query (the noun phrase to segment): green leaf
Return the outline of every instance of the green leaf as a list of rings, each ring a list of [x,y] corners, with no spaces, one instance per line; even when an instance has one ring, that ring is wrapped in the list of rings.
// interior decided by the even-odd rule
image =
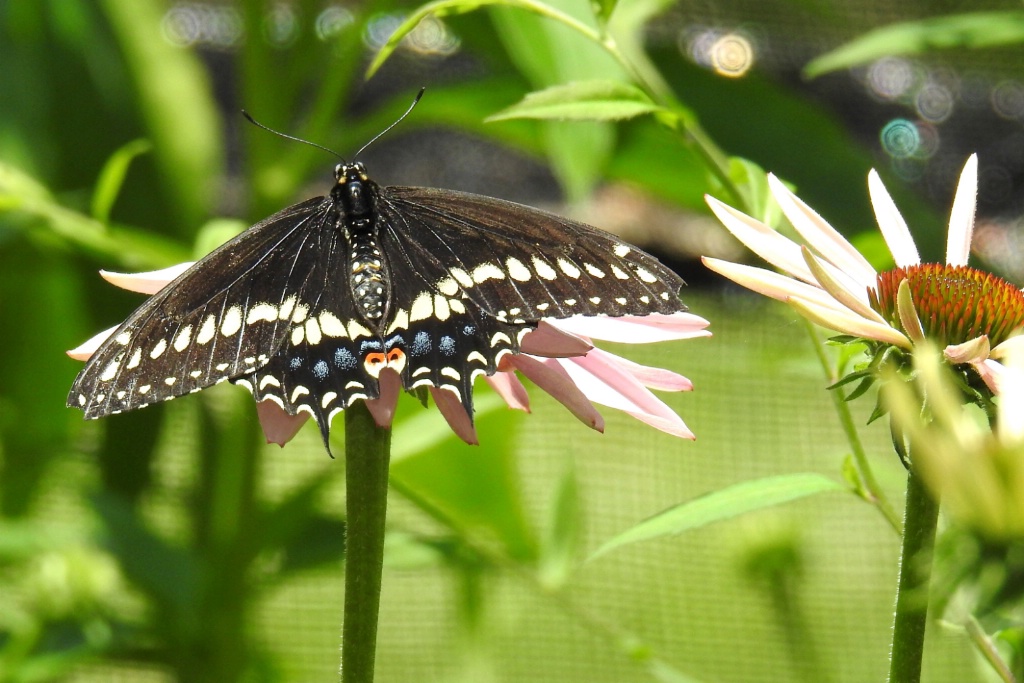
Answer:
[[[524,118],[542,119],[616,121],[635,117],[661,110],[646,94],[634,86],[623,82],[607,80],[585,80],[551,87],[527,94],[520,102],[489,117],[486,121],[495,121]]]
[[[632,543],[677,534],[746,513],[771,507],[819,493],[833,491],[846,491],[842,485],[822,475],[814,473],[800,473],[766,478],[737,484],[673,507],[661,512],[608,541],[591,556],[592,560],[618,547]]]
[[[102,223],[108,222],[110,212],[119,194],[129,167],[134,158],[151,150],[152,146],[146,139],[137,139],[122,146],[108,159],[99,176],[92,200],[91,211],[92,217]]]
[[[540,581],[546,588],[557,589],[566,584],[576,563],[581,541],[581,526],[582,526],[578,479],[574,469],[570,466],[560,480],[551,513],[551,517],[542,542],[539,569]]]
[[[208,73],[197,52],[180,49],[161,36],[162,18],[168,7],[161,0],[101,0],[100,5],[122,52],[133,82],[141,115],[153,146],[154,159],[166,182],[183,231],[191,232],[195,225],[206,216],[216,200],[216,183],[210,181],[220,176],[223,163],[222,127]]]
[[[366,79],[372,77],[408,34],[425,18],[431,16],[439,18],[467,13],[489,6],[497,6],[514,7],[555,20],[587,36],[595,43],[600,43],[600,39],[596,31],[570,16],[551,6],[535,0],[439,0],[421,6],[407,17],[395,30],[371,62],[367,70]]]
[[[606,25],[615,9],[617,4],[617,0],[591,0],[591,7],[597,21],[602,25]]]
[[[861,65],[886,56],[920,54],[939,49],[959,48],[976,49],[1024,42],[1024,11],[1011,10],[968,13],[894,24],[873,30],[846,44],[811,61],[805,68],[805,75],[813,78],[832,71]]]
[[[419,411],[434,423],[448,437],[442,440],[421,422],[405,420],[395,426],[393,456],[402,453],[403,457],[392,459],[390,478],[392,486],[415,504],[458,533],[499,542],[509,557],[533,561],[537,556],[536,542],[525,514],[514,452],[516,428],[521,416],[516,411],[506,410],[492,413],[483,420],[478,412],[475,420],[481,446],[468,446],[458,440],[434,409]],[[429,448],[425,448],[421,438],[430,439]],[[409,406],[399,405],[399,415]],[[411,448],[408,442],[415,442],[416,448]],[[480,398],[490,398],[486,393]]]

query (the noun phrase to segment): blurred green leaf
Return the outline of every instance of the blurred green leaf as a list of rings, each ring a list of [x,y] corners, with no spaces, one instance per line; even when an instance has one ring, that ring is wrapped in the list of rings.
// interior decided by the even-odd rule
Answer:
[[[366,78],[372,77],[386,60],[391,56],[405,37],[425,18],[429,16],[440,18],[467,13],[486,7],[501,6],[518,8],[557,21],[583,34],[590,36],[593,41],[600,42],[597,33],[590,27],[552,5],[534,0],[438,0],[420,6],[406,17],[404,21],[396,28],[371,62],[367,69]]]
[[[1011,10],[967,13],[899,23],[875,29],[811,61],[804,69],[805,75],[810,78],[841,69],[862,65],[887,56],[923,54],[934,50],[955,48],[976,49],[1024,42],[1024,11]]]
[[[179,245],[158,235],[121,225],[106,226],[94,219],[59,204],[41,184],[18,169],[0,161],[0,213],[9,212],[44,221],[47,228],[63,240],[117,261],[126,267],[140,270],[161,268],[187,260],[189,253]],[[23,229],[30,227],[23,222],[13,223]]]
[[[186,550],[172,545],[152,531],[133,508],[117,497],[109,495],[100,495],[94,499],[94,503],[106,530],[105,541],[112,554],[117,558],[125,574],[129,579],[177,618],[184,618],[195,606],[199,597],[200,572],[195,560]]]
[[[217,197],[215,181],[220,178],[223,162],[222,127],[207,73],[196,52],[178,48],[161,35],[161,17],[167,6],[158,0],[102,0],[100,4],[105,12],[122,51],[132,77],[142,117],[146,123],[155,158],[170,191],[183,233],[188,234],[207,216]]]
[[[448,431],[448,438],[437,442],[413,455],[408,454],[392,461],[391,474],[392,485],[428,513],[434,515],[458,532],[484,535],[499,542],[511,557],[521,560],[531,560],[536,557],[536,543],[527,523],[515,463],[513,435],[520,417],[514,410],[494,411],[485,417],[477,413],[476,424],[481,446],[468,446]],[[410,420],[395,426],[395,452],[401,452],[403,439],[412,438],[419,444],[420,430],[410,430]],[[435,410],[431,409],[427,413],[439,424],[445,424]]]
[[[627,83],[605,80],[587,80],[552,86],[543,90],[527,94],[520,102],[486,118],[488,122],[518,118],[613,121],[631,118],[662,109],[651,101],[643,91]]]
[[[603,25],[607,24],[618,3],[617,0],[591,0],[592,11],[599,24]]]
[[[559,482],[540,550],[539,573],[542,584],[550,589],[557,589],[564,585],[570,577],[578,559],[578,553],[581,545],[582,525],[578,479],[574,467],[568,467]]]
[[[152,146],[147,140],[139,139],[126,144],[114,152],[108,160],[101,172],[97,181],[92,200],[91,213],[92,218],[102,223],[106,223],[109,219],[110,212],[119,194],[129,167],[134,158],[151,150]]]
[[[820,493],[846,490],[842,485],[822,475],[813,473],[801,473],[766,478],[737,484],[670,508],[649,518],[606,542],[591,556],[590,561],[618,547],[640,541],[678,534],[716,522]]]
[[[567,82],[598,79],[627,81],[621,66],[601,46],[593,29],[587,24],[593,20],[587,0],[554,0],[550,6],[559,14],[572,19],[573,23],[551,20],[551,15],[522,11],[518,3],[492,7],[490,14],[500,38],[511,60],[536,91]],[[614,149],[616,138],[615,128],[606,122],[590,121],[548,121],[542,124],[544,148],[549,162],[564,191],[569,202],[579,202],[590,193],[594,185],[604,174]]]

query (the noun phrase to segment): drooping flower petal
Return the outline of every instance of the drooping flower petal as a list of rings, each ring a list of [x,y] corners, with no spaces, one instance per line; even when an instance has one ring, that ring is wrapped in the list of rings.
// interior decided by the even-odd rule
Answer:
[[[884,324],[884,318],[870,307],[866,288],[852,289],[829,271],[825,263],[821,261],[805,246],[802,250],[806,263],[823,289],[834,299],[852,311],[869,320]]]
[[[628,413],[650,425],[673,435],[691,439],[695,437],[678,415],[652,393],[632,375],[616,364],[617,357],[597,349],[587,356],[562,360],[562,365],[577,387],[581,389],[590,400]],[[650,416],[650,421],[640,416]]]
[[[920,258],[916,245],[907,225],[876,171],[872,169],[869,174],[869,192],[876,219],[881,232],[897,265],[903,267],[919,264]]]
[[[541,320],[536,328],[526,335],[521,344],[521,352],[546,357],[564,357],[580,355],[584,355],[594,347],[589,341],[580,337],[567,328],[563,329],[560,321]]]
[[[583,423],[600,432],[604,431],[604,420],[583,391],[570,379],[569,375],[558,359],[540,359],[525,355],[517,355],[509,358],[512,365],[540,388],[561,403]]]
[[[530,413],[529,399],[526,389],[513,371],[499,372],[484,378],[492,388],[506,403],[511,408]]]
[[[115,326],[107,329],[95,335],[77,347],[65,352],[68,356],[76,360],[83,361],[87,361],[96,351],[102,344],[119,327]]]
[[[616,342],[635,344],[687,339],[711,336],[710,332],[705,329],[710,323],[706,320],[690,313],[682,312],[671,314],[662,314],[654,313],[644,316],[627,316],[617,317],[595,316],[578,316],[552,321],[552,326],[584,337]],[[534,354],[547,356],[550,354]]]
[[[989,358],[990,352],[990,343],[987,335],[983,335],[974,339],[959,344],[946,346],[943,352],[944,357],[951,363],[955,365],[963,363],[979,363]]]
[[[826,307],[831,306],[840,309],[839,303],[821,288],[801,282],[775,272],[756,267],[732,263],[709,257],[702,257],[702,262],[710,269],[751,290],[780,301],[786,301],[793,297],[814,302]]]
[[[389,428],[392,423],[402,388],[401,378],[391,367],[385,367],[379,375],[379,397],[375,399],[369,399],[365,401],[367,408],[373,417],[376,425],[382,428]]]
[[[301,412],[296,415],[289,415],[280,405],[270,400],[265,400],[257,403],[257,413],[261,427],[264,433],[267,443],[276,443],[282,447],[291,440],[310,417],[307,413]]]
[[[978,168],[977,154],[971,154],[961,174],[951,212],[947,237],[946,264],[956,266],[967,266],[975,221]]]
[[[848,311],[838,311],[832,308],[823,307],[814,302],[794,297],[788,302],[805,317],[822,326],[850,335],[883,342],[903,348],[910,349],[912,345],[909,339],[897,330],[890,326],[867,320]]]
[[[897,297],[897,313],[902,327],[906,332],[907,336],[915,343],[922,343],[926,337],[921,320],[915,307],[908,279],[903,279],[898,286]]]
[[[798,245],[762,223],[725,204],[710,196],[705,196],[705,201],[726,228],[749,249],[777,268],[808,283],[814,283],[814,278],[804,262]]]
[[[191,267],[195,262],[185,262],[160,270],[130,274],[101,270],[100,274],[104,279],[118,287],[126,290],[146,294],[154,294]]]
[[[690,391],[694,388],[692,382],[687,378],[670,370],[642,365],[615,355],[617,365],[624,370],[632,375],[645,386],[652,389],[667,391]]]
[[[774,174],[768,173],[768,180],[771,191],[783,212],[800,235],[821,255],[853,279],[863,288],[872,286],[877,273],[867,260],[837,231],[809,206],[792,193]]]
[[[479,442],[472,422],[465,408],[453,391],[443,388],[429,387],[429,391],[436,406],[454,433],[466,443],[472,445],[478,445]]]

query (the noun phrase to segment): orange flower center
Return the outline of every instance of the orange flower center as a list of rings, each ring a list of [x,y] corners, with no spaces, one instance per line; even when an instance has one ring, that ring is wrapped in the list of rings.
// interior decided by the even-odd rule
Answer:
[[[966,266],[952,266],[941,264],[923,264],[902,268],[898,268],[878,274],[876,287],[868,291],[871,306],[895,327],[905,332],[900,322],[897,310],[897,294],[900,283],[906,278],[909,285],[913,302],[926,335],[941,345],[958,344],[987,334],[991,346],[996,346],[1024,326],[1024,293],[1017,287],[994,275]]]

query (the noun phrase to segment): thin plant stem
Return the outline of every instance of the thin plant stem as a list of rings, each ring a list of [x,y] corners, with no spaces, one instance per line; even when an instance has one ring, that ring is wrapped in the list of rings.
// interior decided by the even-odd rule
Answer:
[[[830,392],[836,412],[854,458],[859,476],[869,497],[869,502],[876,506],[898,535],[903,532],[903,526],[894,508],[882,489],[874,475],[855,424],[847,401],[841,389],[837,387]],[[812,341],[812,346],[830,383],[834,383],[839,379],[824,349],[824,345],[814,325],[805,319],[801,319]]]
[[[388,486],[388,475],[391,445],[391,430],[378,427],[362,401],[356,401],[345,410],[346,510],[346,552],[344,616],[342,639],[341,683],[373,683],[383,562],[383,553]]]
[[[972,642],[981,655],[989,664],[1003,683],[1017,683],[1017,679],[998,652],[990,639],[974,616],[968,617],[965,627]]]
[[[928,612],[928,588],[930,581],[932,557],[938,514],[938,503],[930,494],[921,478],[910,468],[908,472],[903,541],[901,551],[897,594],[888,683],[916,683],[920,681],[924,643]]]

